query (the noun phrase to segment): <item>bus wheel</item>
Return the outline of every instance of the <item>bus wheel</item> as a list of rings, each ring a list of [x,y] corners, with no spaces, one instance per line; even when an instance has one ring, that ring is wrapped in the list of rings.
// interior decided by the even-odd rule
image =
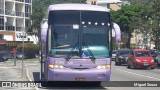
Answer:
[[[101,86],[101,82],[94,82],[93,85],[97,87]]]
[[[41,79],[41,83],[42,87],[47,87],[48,85],[46,80],[42,75]]]
[[[47,86],[47,81],[42,81],[41,83],[42,87],[47,87],[48,85]]]

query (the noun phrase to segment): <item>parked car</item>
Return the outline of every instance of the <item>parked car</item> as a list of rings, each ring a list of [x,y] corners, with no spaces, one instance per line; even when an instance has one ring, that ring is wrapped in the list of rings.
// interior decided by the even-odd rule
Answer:
[[[127,64],[127,63],[129,56],[130,52],[131,54],[131,50],[129,49],[121,49],[120,51],[119,49],[116,55],[115,63],[116,65]]]
[[[155,58],[155,62],[156,62],[158,67],[160,67],[160,54],[158,54]]]
[[[157,57],[158,53],[156,49],[150,49],[149,51],[154,59],[157,64],[157,62],[155,58]]]
[[[130,67],[135,68],[149,68],[154,69],[155,67],[155,63],[153,58],[150,52],[148,51],[150,50],[142,49],[136,49],[132,50],[132,52],[129,57],[127,65],[128,68],[132,68]]]
[[[0,51],[0,62],[7,61],[9,59],[13,58],[11,54],[5,51]]]
[[[17,51],[16,54],[16,58],[18,59],[20,59],[25,58],[23,59],[28,58],[23,54],[21,53],[23,52]]]
[[[113,50],[112,53],[112,60],[115,60],[117,52],[117,50]]]
[[[39,54],[35,54],[35,58],[39,58],[41,56]]]
[[[149,51],[153,57],[156,57],[158,54],[157,50],[155,49],[150,49]]]

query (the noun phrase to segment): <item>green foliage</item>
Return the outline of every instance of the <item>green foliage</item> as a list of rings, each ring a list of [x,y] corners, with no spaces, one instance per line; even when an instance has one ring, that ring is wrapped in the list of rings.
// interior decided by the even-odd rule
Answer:
[[[141,7],[144,7],[140,5],[131,5],[129,6],[125,6],[120,9],[121,10],[115,11],[111,11],[111,14],[113,22],[117,23],[120,27],[122,32],[125,33],[127,33],[129,38],[128,39],[127,46],[125,47],[130,48],[130,39],[132,35],[130,34],[135,31],[133,30],[137,27],[134,27],[134,25],[132,25],[137,23],[135,20],[140,17]]]
[[[112,48],[113,50],[117,50],[118,48],[118,43],[116,42],[112,42]]]
[[[35,53],[38,53],[39,51],[39,46],[37,44],[29,43],[25,43],[24,46],[24,53],[27,57],[28,58],[34,58]],[[17,51],[22,51],[22,44],[21,44],[17,46]]]
[[[149,34],[150,34],[151,40],[152,42],[153,40],[156,44],[158,41],[158,40],[160,33],[160,0],[124,0],[126,1],[130,1],[131,3],[131,5],[129,6],[125,6],[120,9],[121,10],[115,11],[111,11],[112,16],[112,20],[118,24],[119,24],[122,31],[122,32],[126,33],[130,34],[128,33],[136,32],[137,34],[139,33],[143,33],[144,35]]]
[[[150,2],[151,1],[153,0],[121,0],[124,1],[128,1],[132,4],[146,4]]]
[[[120,9],[121,10],[115,11],[111,11],[112,19],[112,20],[118,24],[118,26],[119,24],[122,31],[123,32],[133,32],[133,30],[134,28],[132,24],[134,23],[134,19],[136,18],[140,18],[141,14],[140,16],[141,12],[142,9],[140,8],[144,7],[142,5],[132,5],[128,6],[125,6]]]
[[[136,33],[143,33],[143,34],[147,34],[148,33],[150,34],[151,37],[151,41],[155,42],[156,43],[160,42],[158,41],[159,35],[160,35],[160,0],[123,0],[123,1],[128,1],[131,2],[131,6],[137,6],[137,9],[131,8],[134,9],[134,11],[136,11],[136,13],[137,15],[133,17],[131,17],[131,21],[133,23],[127,24],[127,26],[130,25],[129,27],[133,28],[134,31],[136,30]],[[119,21],[118,20],[115,20],[120,13],[121,16],[122,12],[118,11],[117,12],[114,12],[114,14],[113,15],[117,15],[116,17],[115,16],[113,16],[114,17],[113,20],[115,20],[115,22],[121,23],[121,24],[119,24],[122,27],[126,26],[126,24],[128,20],[122,18],[123,20],[120,19]],[[123,20],[125,20],[125,24],[124,23],[120,22],[120,20],[124,22]],[[124,28],[122,28],[122,31],[125,31],[125,30],[123,30]],[[127,6],[130,7],[130,6]],[[115,14],[115,13],[117,13]],[[123,14],[125,14],[123,13]],[[118,18],[119,19],[119,17]],[[118,12],[119,12],[119,13]],[[130,19],[129,19],[130,20]]]
[[[137,47],[136,44],[131,44],[131,48],[133,49]]]

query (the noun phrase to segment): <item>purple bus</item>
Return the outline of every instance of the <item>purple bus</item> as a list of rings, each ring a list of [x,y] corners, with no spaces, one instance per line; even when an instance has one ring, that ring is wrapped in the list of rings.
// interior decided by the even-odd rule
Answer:
[[[115,29],[116,41],[120,41],[121,34],[118,25],[112,22],[111,23],[111,18],[109,10],[105,7],[93,5],[85,4],[56,4],[54,5],[50,5],[48,9],[47,20],[47,22],[43,23],[41,26],[41,54],[42,52],[41,59],[41,79],[47,81],[90,81],[99,84],[103,81],[108,81],[110,80],[111,70],[111,66],[112,44],[112,29]]]

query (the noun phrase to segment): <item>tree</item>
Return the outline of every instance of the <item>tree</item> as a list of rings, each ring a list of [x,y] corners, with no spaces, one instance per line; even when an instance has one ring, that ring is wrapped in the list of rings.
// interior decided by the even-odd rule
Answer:
[[[130,41],[132,34],[133,31],[134,33],[135,28],[138,28],[133,26],[136,26],[132,24],[136,24],[135,19],[136,21],[139,17],[140,19],[139,14],[139,13],[141,9],[139,9],[143,6],[139,5],[131,5],[129,6],[125,6],[120,9],[121,10],[115,11],[111,11],[112,20],[117,23],[120,27],[122,31],[123,32],[127,34],[128,34],[128,39],[126,47],[129,48],[130,48]]]
[[[39,48],[37,47],[40,47],[36,44],[30,43],[25,43],[24,45],[24,49],[25,51],[24,55],[28,57],[26,58],[34,58],[36,53],[37,55],[39,52]],[[20,51],[22,50],[23,45],[21,44],[20,43],[17,47],[17,50]]]
[[[160,29],[159,22],[160,24],[160,0],[141,0],[145,3],[143,3],[143,7],[141,7],[140,15],[139,22],[140,27],[137,29],[139,29],[141,33],[145,34],[149,34],[151,38],[151,41],[155,42],[155,46],[157,47],[159,41]],[[136,2],[135,4],[137,4]]]
[[[160,36],[160,0],[153,0],[152,3],[150,3],[152,6],[152,19],[151,17],[152,23],[152,29],[151,33],[152,35],[152,39],[155,43],[155,46],[158,47],[160,46],[157,44],[160,44],[159,41],[160,41],[159,37],[160,38],[159,34]]]
[[[123,1],[127,1],[131,3],[133,5],[134,5],[137,4],[135,5],[140,4],[146,4],[150,2],[151,1],[153,0],[121,0]]]

